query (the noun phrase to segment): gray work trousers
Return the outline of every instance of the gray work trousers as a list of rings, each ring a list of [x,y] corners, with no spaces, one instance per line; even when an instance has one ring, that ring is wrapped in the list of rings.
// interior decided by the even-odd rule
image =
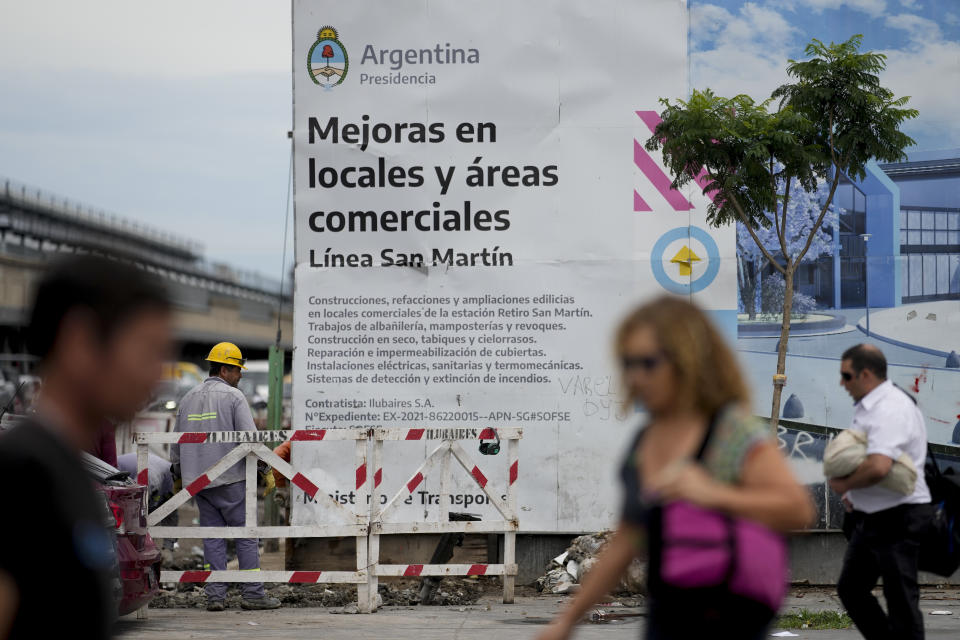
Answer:
[[[199,510],[199,526],[245,526],[245,481],[225,485],[203,489],[195,497]],[[227,562],[227,547],[225,539],[204,539],[203,543],[206,568],[210,570],[225,570]],[[259,570],[258,538],[235,540],[240,571]],[[224,600],[227,592],[227,583],[205,583],[205,590],[208,600]],[[263,583],[242,583],[242,594],[244,599],[252,599],[265,597]]]

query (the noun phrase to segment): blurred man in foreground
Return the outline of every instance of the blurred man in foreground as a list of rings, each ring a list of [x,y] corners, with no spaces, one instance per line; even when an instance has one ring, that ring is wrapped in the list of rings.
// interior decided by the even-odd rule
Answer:
[[[28,350],[38,358],[45,385],[34,414],[0,436],[0,469],[19,483],[0,494],[0,511],[6,522],[0,533],[0,637],[19,638],[108,638],[116,607],[109,588],[115,560],[112,543],[104,524],[104,508],[80,462],[80,452],[90,448],[107,418],[130,419],[149,400],[170,350],[170,312],[165,290],[151,277],[130,265],[91,256],[73,256],[53,266],[39,283],[28,326]]]

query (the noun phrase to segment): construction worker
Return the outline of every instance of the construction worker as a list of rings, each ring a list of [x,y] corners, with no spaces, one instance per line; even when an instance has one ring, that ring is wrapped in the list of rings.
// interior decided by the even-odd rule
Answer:
[[[221,342],[213,347],[206,359],[210,363],[209,378],[182,397],[178,411],[175,430],[179,432],[218,431],[255,431],[256,427],[244,394],[237,387],[245,361],[238,346],[228,342]],[[245,461],[241,460],[222,474],[210,480],[209,484],[195,495],[199,511],[200,526],[245,526]],[[178,465],[184,486],[189,486],[235,447],[235,442],[171,445],[171,464]],[[241,608],[251,610],[275,609],[281,606],[279,600],[265,596],[263,583],[243,583]],[[240,571],[259,571],[258,539],[235,539]],[[205,562],[209,570],[226,570],[226,540],[205,538],[203,542]],[[207,611],[224,611],[227,589],[226,583],[206,583]]]

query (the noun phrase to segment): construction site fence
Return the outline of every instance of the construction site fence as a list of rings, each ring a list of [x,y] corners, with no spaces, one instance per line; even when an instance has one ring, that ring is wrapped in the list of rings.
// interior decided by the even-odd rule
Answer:
[[[156,538],[356,538],[356,571],[161,571],[160,582],[201,583],[283,582],[297,584],[356,584],[358,609],[364,614],[376,611],[378,584],[380,577],[500,576],[503,583],[503,603],[513,603],[517,572],[515,539],[519,526],[517,500],[521,428],[480,429],[476,437],[467,437],[468,429],[358,428],[246,431],[136,433],[137,483],[149,485],[149,452],[151,445],[230,443],[237,445],[199,476],[147,515],[148,532]],[[440,533],[483,533],[504,535],[502,564],[380,564],[380,536],[390,534],[435,534]],[[440,469],[440,505],[448,505],[452,474],[458,469],[477,485],[497,512],[499,520],[465,521],[445,521],[446,509],[438,509],[437,520],[389,521],[384,519],[415,491],[438,465]],[[162,521],[240,461],[245,461],[245,521],[243,526],[212,527],[196,526],[161,526]],[[331,497],[337,488],[327,487],[307,469],[298,469],[275,454],[267,445],[281,441],[320,443],[354,441],[354,478],[349,479],[355,488],[357,512]],[[259,526],[257,516],[257,484],[258,460],[268,464],[317,503],[327,507],[323,522],[284,526]],[[416,471],[384,501],[384,450],[399,442],[436,442]],[[460,444],[461,440],[500,441],[506,444],[507,471],[505,495],[498,495],[490,488],[488,476]]]

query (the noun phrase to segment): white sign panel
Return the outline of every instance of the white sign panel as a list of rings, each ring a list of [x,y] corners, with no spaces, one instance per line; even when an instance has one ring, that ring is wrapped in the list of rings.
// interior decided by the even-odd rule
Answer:
[[[527,531],[587,531],[611,525],[619,502],[614,470],[639,418],[621,399],[610,338],[619,319],[643,298],[669,291],[694,296],[709,308],[731,314],[736,300],[732,231],[708,229],[703,222],[707,200],[696,190],[671,192],[658,157],[643,150],[662,98],[686,95],[686,18],[682,1],[514,2],[469,0],[454,2],[294,2],[294,105],[296,246],[294,428],[383,427],[466,430],[469,436],[489,427],[523,427],[519,481],[520,529]],[[293,463],[316,470],[330,483],[322,488],[356,510],[352,451],[333,442],[297,445]],[[404,486],[436,442],[386,443],[381,490],[390,497]],[[407,521],[437,515],[439,474],[428,472],[396,516]],[[448,509],[495,517],[478,488],[466,474],[452,490]],[[506,491],[506,455],[480,456],[476,440],[463,443],[496,489]],[[298,493],[293,513],[295,523],[311,522],[320,507]]]

